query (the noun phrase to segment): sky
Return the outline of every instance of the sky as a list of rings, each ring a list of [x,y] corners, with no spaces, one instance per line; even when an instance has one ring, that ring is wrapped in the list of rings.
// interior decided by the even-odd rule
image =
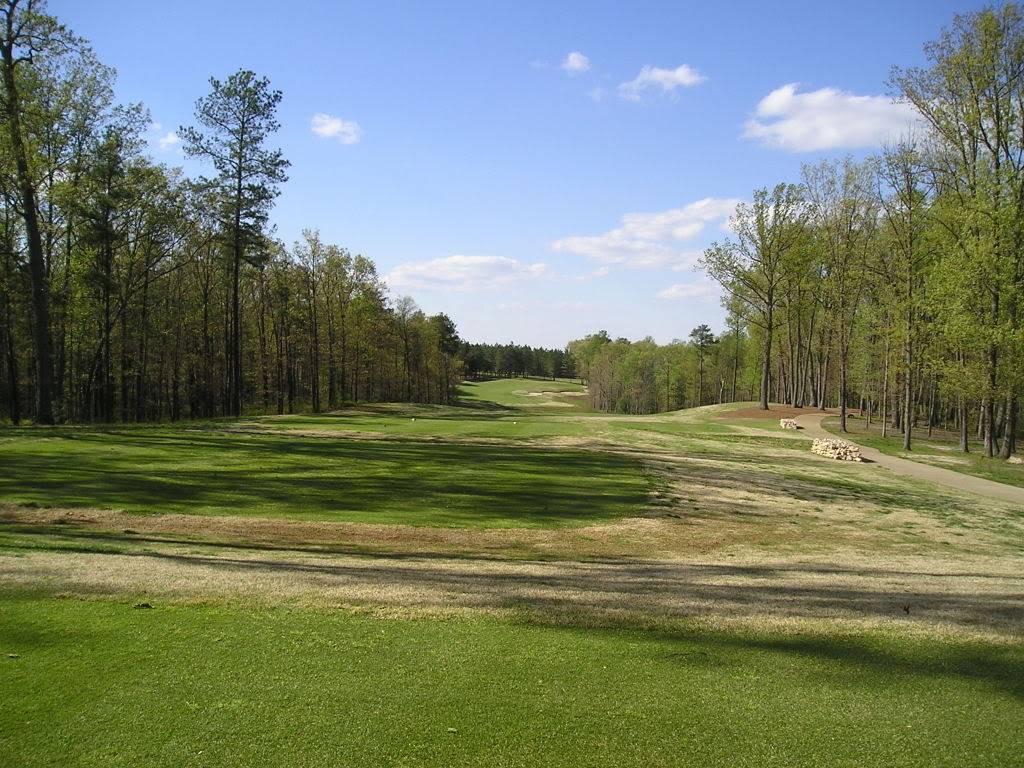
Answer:
[[[319,229],[322,238],[374,259],[393,296],[411,295],[426,313],[449,313],[465,340],[563,347],[569,340],[603,329],[611,335],[670,342],[702,323],[722,329],[720,292],[695,263],[708,244],[728,237],[727,218],[758,187],[799,180],[801,165],[828,157],[865,156],[907,131],[914,117],[886,85],[891,67],[924,64],[923,46],[958,14],[975,10],[984,3],[931,0],[819,2],[318,2],[86,0],[50,0],[49,11],[90,42],[102,62],[116,68],[118,100],[144,103],[151,112],[150,151],[155,159],[197,175],[211,170],[183,155],[176,129],[192,123],[195,100],[209,91],[208,80],[245,68],[267,77],[284,94],[278,114],[282,127],[272,140],[292,163],[272,217],[278,236],[290,244],[307,228]]]

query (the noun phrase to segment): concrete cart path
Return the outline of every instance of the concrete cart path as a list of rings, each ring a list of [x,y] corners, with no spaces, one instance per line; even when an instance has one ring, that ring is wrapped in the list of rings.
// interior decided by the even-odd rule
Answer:
[[[963,491],[1018,504],[1024,509],[1024,488],[1010,485],[882,453],[876,449],[860,445],[861,453],[864,458],[906,476]],[[811,438],[837,438],[835,434],[826,431],[820,424],[827,414],[816,413],[797,416],[796,421],[805,430],[804,434]]]

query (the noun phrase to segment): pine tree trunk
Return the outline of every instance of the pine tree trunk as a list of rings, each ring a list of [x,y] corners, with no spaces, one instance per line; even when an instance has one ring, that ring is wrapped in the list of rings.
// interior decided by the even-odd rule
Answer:
[[[763,410],[768,410],[769,388],[771,381],[771,360],[772,338],[774,329],[773,324],[773,308],[771,304],[771,296],[769,296],[769,301],[766,319],[765,338],[763,352],[759,407]]]
[[[968,409],[965,398],[962,394],[959,398],[958,408],[959,412],[959,431],[960,435],[959,442],[959,450],[964,453],[969,453],[968,426]]]
[[[31,287],[32,333],[35,357],[35,422],[42,424],[53,424],[52,397],[52,361],[50,339],[49,284],[39,225],[37,201],[22,132],[20,94],[16,83],[13,33],[14,13],[8,13],[8,27],[6,41],[2,48],[2,65],[5,90],[6,121],[10,145],[9,150],[15,160],[17,189],[21,202],[28,250]]]

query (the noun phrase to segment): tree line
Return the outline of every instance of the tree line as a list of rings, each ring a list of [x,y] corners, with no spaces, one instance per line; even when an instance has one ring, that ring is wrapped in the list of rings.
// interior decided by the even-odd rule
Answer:
[[[14,422],[137,421],[329,408],[351,401],[449,402],[462,375],[461,345],[454,323],[444,315],[427,316],[407,296],[392,302],[371,260],[324,241],[313,228],[290,247],[277,239],[268,217],[287,174],[288,161],[271,145],[281,93],[251,71],[240,70],[224,80],[210,79],[210,91],[196,102],[194,124],[178,129],[185,153],[204,163],[210,175],[194,178],[152,160],[145,151],[150,119],[143,105],[114,103],[114,71],[100,62],[86,42],[59,23],[38,0],[2,0],[0,12],[0,103],[5,125],[0,150],[0,415]]]
[[[517,377],[572,378],[576,376],[574,360],[566,349],[553,349],[513,344],[489,344],[464,342],[460,349],[460,356],[464,363],[466,375],[471,378],[492,377]]]
[[[704,364],[698,337],[661,348],[649,340],[632,344],[599,334],[570,345],[598,408],[639,413],[735,398],[747,387],[766,410],[771,400],[815,408],[837,407],[844,432],[850,407],[901,435],[909,450],[914,426],[956,428],[964,452],[973,433],[983,441],[985,455],[1009,458],[1021,433],[1020,402],[1024,386],[1024,125],[1024,14],[1019,4],[1010,4],[956,17],[939,39],[926,45],[927,66],[893,70],[891,82],[900,99],[916,108],[920,125],[876,156],[858,162],[849,158],[804,165],[799,182],[757,189],[730,220],[731,236],[704,251],[701,267],[724,288],[729,330],[710,349],[711,391],[693,383]]]
[[[587,382],[591,403],[599,410],[631,414],[644,414],[667,411],[750,398],[753,391],[747,365],[749,340],[741,328],[736,327],[717,337],[705,323],[692,330],[686,340],[678,339],[667,345],[659,345],[650,337],[634,342],[624,338],[612,339],[604,330],[569,343],[568,351],[576,366],[578,375]]]

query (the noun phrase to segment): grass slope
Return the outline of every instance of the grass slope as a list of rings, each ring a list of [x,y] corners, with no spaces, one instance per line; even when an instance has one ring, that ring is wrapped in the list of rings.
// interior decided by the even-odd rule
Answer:
[[[703,632],[692,629],[650,631],[553,628],[487,620],[386,619],[309,610],[157,605],[154,610],[134,610],[125,602],[81,602],[6,595],[0,609],[0,753],[8,766],[177,766],[578,765],[653,766],[976,766],[1017,764],[1024,750],[1023,649],[860,634],[833,636]]]

